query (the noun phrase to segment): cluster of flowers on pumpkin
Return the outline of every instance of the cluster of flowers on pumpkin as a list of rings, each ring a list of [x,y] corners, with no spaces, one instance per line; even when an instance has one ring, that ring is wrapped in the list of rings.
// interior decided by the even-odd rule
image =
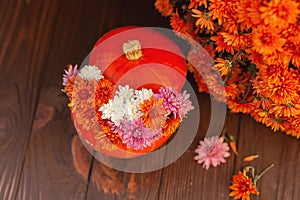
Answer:
[[[199,42],[214,61],[215,65],[210,65],[206,62],[200,62],[204,55],[192,46],[187,59],[197,62],[198,66],[189,65],[189,70],[193,72],[199,87],[199,91],[209,92],[218,100],[227,102],[229,109],[233,112],[239,112],[251,115],[257,121],[262,123],[276,131],[280,130],[298,138],[300,137],[300,39],[300,3],[296,0],[281,1],[277,0],[192,0],[188,1],[182,0],[156,0],[155,6],[163,16],[170,16],[170,25],[182,38]],[[201,76],[195,69],[200,66],[202,70]],[[222,80],[218,79],[220,73]],[[223,86],[226,90],[220,90]],[[226,99],[222,98],[226,94]]]
[[[80,70],[70,65],[63,76],[63,82],[64,90],[68,95],[70,100],[69,107],[81,126],[88,131],[92,129],[96,132],[104,133],[112,142],[126,149],[136,151],[151,147],[157,141],[162,137],[169,136],[175,132],[184,118],[187,117],[188,112],[193,109],[192,103],[189,99],[190,96],[185,90],[182,94],[169,87],[161,87],[157,93],[153,93],[151,89],[147,89],[143,88],[139,90],[135,90],[127,85],[117,87],[102,75],[101,70],[95,66],[85,65]]]

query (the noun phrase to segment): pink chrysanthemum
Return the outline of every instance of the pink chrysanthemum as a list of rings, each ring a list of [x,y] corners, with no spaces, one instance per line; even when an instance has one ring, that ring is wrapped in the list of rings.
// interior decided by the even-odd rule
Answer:
[[[181,118],[185,117],[190,110],[194,109],[193,105],[192,107],[192,103],[189,99],[190,95],[186,93],[186,91],[182,92],[184,93],[182,94],[176,91],[169,87],[165,87],[167,88],[160,88],[158,96],[158,98],[163,98],[164,100],[162,104],[166,110],[168,115],[172,113],[173,113],[175,117],[175,119],[178,115],[180,119]]]
[[[65,86],[67,85],[70,79],[70,78],[74,78],[77,74],[78,72],[77,65],[76,65],[73,67],[72,65],[68,65],[68,70],[64,70],[65,74],[63,74],[63,81],[62,85]]]
[[[197,154],[194,158],[199,164],[203,163],[203,168],[208,169],[211,165],[215,167],[221,164],[226,162],[225,157],[229,157],[230,153],[229,152],[229,148],[228,144],[225,142],[223,137],[212,136],[214,137],[204,138],[204,141],[200,141],[198,146],[195,151],[196,155]]]
[[[135,118],[137,119],[129,120],[125,120],[121,122],[120,129],[123,131],[118,131],[118,132],[123,140],[123,143],[126,144],[127,148],[132,148],[135,150],[140,150],[146,147],[147,147],[151,146],[154,141],[158,139],[162,136],[162,132],[161,131],[153,130],[150,129],[145,127],[141,118]]]
[[[118,126],[116,125],[115,124],[115,123],[109,120],[107,121],[109,125],[112,132],[117,134],[122,135],[123,133],[122,129]]]
[[[179,113],[179,117],[181,118],[186,117],[187,113],[192,110],[194,109],[194,108],[191,101],[189,100],[190,94],[188,94],[185,90],[181,95],[180,92],[178,97],[180,104]]]

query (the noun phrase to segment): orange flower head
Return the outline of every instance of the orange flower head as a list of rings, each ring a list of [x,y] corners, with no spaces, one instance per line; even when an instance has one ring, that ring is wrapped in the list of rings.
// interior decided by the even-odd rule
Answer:
[[[178,13],[172,13],[171,17],[170,18],[170,23],[171,27],[175,30],[174,31],[181,33],[185,33],[187,28],[187,26],[183,19],[181,19]]]
[[[226,17],[235,13],[235,8],[236,4],[234,0],[210,0],[209,10],[213,20],[218,19],[218,23],[220,26],[224,22]]]
[[[160,12],[162,16],[166,17],[171,15],[173,11],[173,8],[169,1],[170,0],[156,0],[154,4],[155,8]]]
[[[216,36],[212,36],[210,39],[215,42],[217,46],[216,49],[217,52],[222,52],[226,51],[232,54],[234,54],[234,46],[231,45],[231,43],[233,40],[231,37],[224,32],[218,32]]]
[[[107,79],[102,78],[98,83],[95,94],[96,109],[98,110],[102,105],[108,103],[109,99],[111,99],[113,95],[114,87],[112,83]]]
[[[72,114],[74,114],[74,118],[78,123],[83,130],[90,131],[98,132],[97,131],[99,125],[97,119],[96,113],[93,106],[91,105],[84,105],[87,106],[82,109],[81,108],[76,110],[77,111]]]
[[[197,26],[202,30],[206,30],[212,32],[215,30],[214,26],[215,26],[208,13],[204,12],[204,13],[196,9],[192,9],[193,12],[192,16],[198,19],[196,21],[196,26]]]
[[[282,121],[278,118],[274,117],[269,117],[267,118],[266,119],[266,123],[265,123],[267,127],[271,127],[271,129],[275,132],[281,130],[281,131],[285,131],[285,128]]]
[[[94,94],[97,83],[96,80],[88,81],[85,80],[79,77],[77,77],[74,84],[73,89],[71,96],[72,96],[71,101],[68,106],[70,107],[72,111],[74,111],[78,108],[84,108],[88,105],[86,104],[93,104],[94,102]]]
[[[215,62],[216,62],[215,67],[218,68],[219,72],[220,72],[221,76],[223,76],[227,75],[229,71],[232,67],[232,63],[228,60],[225,60],[221,58],[217,58]]]
[[[245,0],[239,0],[236,6],[236,13],[237,23],[239,23],[241,27],[241,30],[247,30],[261,23],[260,13],[259,8],[261,7],[260,2],[261,1]]]
[[[195,9],[203,5],[206,9],[208,4],[207,0],[190,0],[190,3],[188,7],[190,9],[194,8]]]
[[[165,125],[162,130],[163,134],[166,136],[167,136],[174,133],[179,127],[182,120],[183,119],[178,118],[180,117],[175,118],[173,117],[168,120],[167,121]]]
[[[228,106],[231,111],[231,112],[235,113],[239,113],[240,112],[246,114],[250,114],[254,109],[254,107],[253,102],[249,102],[241,103],[236,100],[234,100],[230,98],[227,101]]]
[[[289,24],[293,24],[297,22],[297,17],[300,13],[299,6],[299,2],[298,2],[291,0],[282,1],[280,0],[272,0],[267,3],[267,5],[260,8],[261,14],[262,12],[261,17],[266,25],[270,25],[271,27],[286,28]]]
[[[166,115],[167,113],[162,104],[163,100],[163,98],[162,98],[157,101],[153,95],[150,99],[151,100],[145,100],[143,104],[140,105],[141,111],[145,114],[141,117],[143,118],[143,122],[146,127],[148,127],[153,130],[156,130],[163,127],[166,122]]]
[[[232,85],[227,85],[225,86],[226,96],[229,97],[234,98],[238,96],[239,96],[240,92],[238,89],[237,85],[235,84],[230,84]]]
[[[282,52],[283,50],[283,45],[285,44],[286,40],[287,39],[282,38],[280,34],[280,30],[276,28],[272,28],[263,26],[256,28],[253,29],[252,36],[252,45],[253,45],[252,49],[261,54],[266,55],[271,55],[277,52]]]
[[[230,197],[234,197],[234,199],[250,200],[250,195],[253,194],[258,195],[259,193],[257,190],[256,186],[253,183],[251,178],[241,172],[237,173],[239,174],[233,176],[232,185],[228,187],[233,191],[229,194]]]

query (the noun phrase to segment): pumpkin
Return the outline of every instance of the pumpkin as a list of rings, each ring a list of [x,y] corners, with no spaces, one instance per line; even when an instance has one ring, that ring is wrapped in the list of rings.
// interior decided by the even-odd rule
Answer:
[[[100,38],[96,43],[89,57],[89,65],[95,65],[102,71],[103,75],[115,85],[128,85],[132,88],[137,89],[145,88],[152,89],[154,93],[157,93],[160,87],[170,87],[180,92],[186,80],[187,67],[184,56],[180,49],[171,39],[159,32],[151,28],[137,27],[126,27],[118,28],[109,32]],[[151,146],[141,150],[126,149],[121,145],[111,143],[108,138],[102,138],[102,145],[97,143],[96,133],[90,131],[82,130],[73,115],[73,119],[79,135],[85,142],[89,146],[94,150],[109,156],[124,158],[129,158],[153,151],[161,146],[169,139],[172,134],[165,135],[155,142]]]

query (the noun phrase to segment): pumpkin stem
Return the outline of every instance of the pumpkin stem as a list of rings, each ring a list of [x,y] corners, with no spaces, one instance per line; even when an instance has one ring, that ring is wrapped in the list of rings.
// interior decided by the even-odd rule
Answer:
[[[141,56],[142,58],[142,53],[141,46],[140,42],[137,40],[129,40],[128,42],[124,42],[123,45],[123,51],[125,54],[127,59],[130,60],[138,60]]]

